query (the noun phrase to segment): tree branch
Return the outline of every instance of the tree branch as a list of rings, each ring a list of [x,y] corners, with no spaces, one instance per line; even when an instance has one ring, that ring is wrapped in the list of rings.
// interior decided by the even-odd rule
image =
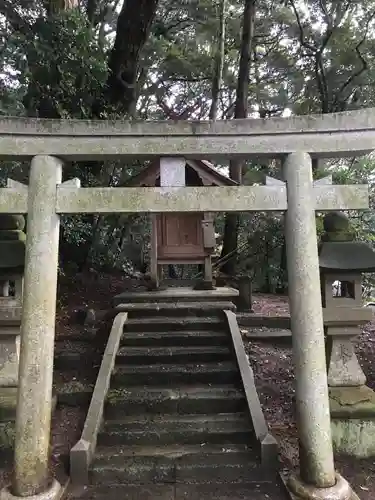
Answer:
[[[336,102],[337,102],[339,96],[343,93],[345,89],[351,85],[356,78],[357,78],[364,72],[368,69],[368,65],[367,61],[362,54],[360,50],[361,47],[366,40],[370,23],[375,17],[375,10],[367,20],[365,29],[365,33],[354,49],[357,54],[359,59],[361,63],[361,67],[348,78],[342,85],[339,90],[337,95]]]
[[[291,6],[295,15],[299,30],[299,34],[300,42],[301,46],[302,46],[314,54],[316,53],[316,48],[308,42],[305,39],[304,31],[300,17],[294,1],[295,0],[289,0]]]
[[[324,16],[326,24],[329,26],[333,25],[332,20],[332,16],[329,14],[325,0],[319,0],[319,5]]]

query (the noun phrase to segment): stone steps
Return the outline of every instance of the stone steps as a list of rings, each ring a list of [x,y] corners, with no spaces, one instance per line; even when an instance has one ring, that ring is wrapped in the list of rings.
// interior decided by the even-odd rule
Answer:
[[[170,347],[121,347],[117,353],[116,363],[130,365],[166,364],[193,363],[218,362],[229,360],[232,356],[231,350],[227,347],[210,346],[210,347],[203,346],[181,347],[172,346]]]
[[[211,447],[207,445],[189,446],[185,451],[180,445],[180,450],[175,453],[173,447],[158,447],[156,455],[153,451],[149,454],[144,451],[140,454],[129,455],[128,447],[106,448],[100,447],[92,469],[91,480],[92,484],[104,484],[110,481],[119,484],[152,482],[159,483],[189,483],[236,482],[247,481],[270,482],[269,474],[256,463],[257,458],[252,450],[239,446],[236,450],[235,445],[224,447]],[[128,452],[125,456],[122,452],[123,448]]]
[[[196,317],[218,316],[222,319],[223,315],[223,311],[226,310],[236,311],[236,306],[230,301],[221,301],[219,302],[162,302],[134,303],[126,303],[117,305],[115,310],[128,312],[130,318],[137,315],[141,315],[143,318],[150,317],[159,317],[161,316],[170,318],[177,317],[187,317],[191,316]]]
[[[101,353],[97,351],[93,344],[93,339],[78,340],[60,339],[55,342],[54,357],[54,369],[60,371],[69,371],[76,370],[80,371],[92,368],[92,364],[100,366],[101,360]]]
[[[124,292],[114,297],[113,304],[116,306],[127,303],[140,303],[142,304],[155,302],[162,303],[177,303],[204,302],[204,303],[215,302],[229,302],[238,297],[238,291],[228,288],[221,287],[214,290],[194,290],[190,288],[168,288],[165,290],[154,291]]]
[[[146,385],[151,386],[158,385],[171,386],[181,384],[209,384],[214,385],[239,383],[240,379],[236,363],[229,361],[227,362],[189,363],[181,364],[163,364],[141,365],[120,365],[116,366],[111,380],[111,388],[117,388],[125,385],[129,387],[136,385]]]
[[[228,335],[225,331],[205,330],[201,331],[197,330],[189,331],[188,330],[182,331],[175,330],[177,331],[162,332],[158,331],[150,332],[124,332],[121,342],[121,346],[135,347],[150,346],[154,347],[187,346],[221,346],[230,344],[230,339]]]
[[[197,317],[193,316],[175,317],[159,316],[157,317],[152,317],[130,318],[125,325],[124,331],[137,332],[150,332],[155,331],[162,332],[188,330],[220,330],[225,331],[225,323],[224,319],[217,316],[213,316]]]
[[[106,500],[119,497],[137,500],[171,500],[179,499],[236,500],[248,498],[254,500],[281,500],[280,496],[268,496],[274,485],[276,474],[261,466],[258,443],[255,438],[247,403],[223,309],[234,310],[233,305],[225,298],[218,303],[213,303],[206,299],[204,304],[192,300],[173,303],[166,292],[166,301],[158,305],[139,303],[123,304],[117,309],[129,311],[129,319],[125,326],[104,408],[103,423],[97,437],[97,446],[90,472],[91,486],[85,490],[83,498],[98,500],[105,495]]]
[[[118,444],[129,445],[181,445],[221,444],[251,444],[252,440],[251,424],[247,415],[238,413],[230,414],[193,414],[183,415],[179,414],[154,416],[145,416],[125,417],[120,420],[107,420],[98,437],[98,444],[110,446]]]
[[[202,386],[157,387],[133,387],[117,389],[111,389],[108,394],[105,406],[105,418],[120,418],[128,415],[143,414],[148,413],[159,414],[164,413],[168,414],[179,413],[183,414],[228,413],[246,410],[247,404],[243,391],[231,385],[218,387],[202,385]]]
[[[117,500],[121,499],[134,500],[285,500],[289,499],[284,490],[277,477],[274,475],[269,477],[274,481],[266,482],[258,482],[254,481],[244,482],[224,482],[219,480],[212,483],[191,484],[186,482],[182,483],[166,483],[148,482],[144,484],[116,484],[94,485],[88,488],[78,490],[69,494],[68,499],[80,498],[84,500]]]

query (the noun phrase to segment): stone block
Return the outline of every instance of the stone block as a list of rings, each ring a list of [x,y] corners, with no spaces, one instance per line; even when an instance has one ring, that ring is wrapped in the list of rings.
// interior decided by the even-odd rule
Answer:
[[[15,425],[17,402],[17,397],[18,387],[0,387],[0,452],[9,451],[10,453],[13,448],[15,435]],[[57,398],[54,394],[52,402],[52,413],[56,410]]]
[[[327,343],[328,351],[327,355],[328,363],[328,382],[329,386],[334,387],[361,386],[366,383],[366,377],[361,367],[356,354],[354,345],[350,336],[341,336],[328,336]],[[360,333],[356,331],[353,333]]]
[[[19,353],[20,355],[20,342],[19,327],[8,327],[3,331],[0,325],[0,387],[14,387],[18,385]]]
[[[7,387],[5,388],[0,388],[0,451],[10,451],[13,446],[15,431],[15,423],[17,399],[17,387]]]
[[[330,388],[330,398],[331,420],[332,437],[335,452],[359,458],[366,458],[375,456],[375,392],[365,385],[358,387],[340,387]]]
[[[7,387],[5,388],[0,388],[0,422],[3,423],[8,422],[14,420],[16,415],[17,393],[17,387]]]
[[[238,285],[239,295],[236,302],[237,307],[239,311],[244,312],[253,312],[252,305],[252,283],[250,277],[241,277],[238,281]]]

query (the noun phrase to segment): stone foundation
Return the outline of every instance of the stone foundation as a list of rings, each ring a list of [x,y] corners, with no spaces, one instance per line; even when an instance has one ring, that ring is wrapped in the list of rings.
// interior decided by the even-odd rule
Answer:
[[[375,456],[375,392],[365,385],[355,387],[340,387],[330,388],[330,397],[331,419],[332,436],[335,452],[359,458],[366,458]]]
[[[16,387],[18,383],[19,353],[20,355],[20,326],[3,326],[0,319],[0,387]]]

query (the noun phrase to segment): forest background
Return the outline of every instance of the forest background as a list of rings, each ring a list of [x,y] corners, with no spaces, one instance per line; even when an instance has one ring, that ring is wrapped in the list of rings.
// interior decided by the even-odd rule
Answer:
[[[253,117],[266,120],[271,117],[338,112],[375,106],[375,0],[285,0],[0,0],[0,115],[24,116],[46,118],[167,120],[223,120]],[[91,215],[63,216],[60,251],[60,273],[66,273],[89,270],[138,274],[147,270],[150,227],[146,216],[137,214],[105,216]],[[286,284],[285,246],[282,215],[266,213],[217,216],[216,229],[222,241],[221,256],[233,255],[222,269],[227,276],[251,275],[255,288],[265,292],[283,291]],[[83,186],[120,186],[147,165],[139,162],[126,163],[122,161],[71,163],[64,170],[64,177],[80,177]],[[367,157],[313,163],[314,176],[318,178],[332,174],[334,184],[369,182],[372,208],[374,204],[375,157]],[[244,161],[214,166],[227,173],[239,183],[250,185],[262,183],[265,175],[281,178],[279,161]],[[372,211],[350,214],[359,238],[373,245],[375,236],[375,217]],[[27,183],[29,164],[1,161],[0,180],[4,185],[8,177]],[[195,271],[176,268],[177,276],[186,277]],[[322,214],[317,214],[318,238],[322,228]],[[368,279],[366,291],[370,295],[374,284]]]

